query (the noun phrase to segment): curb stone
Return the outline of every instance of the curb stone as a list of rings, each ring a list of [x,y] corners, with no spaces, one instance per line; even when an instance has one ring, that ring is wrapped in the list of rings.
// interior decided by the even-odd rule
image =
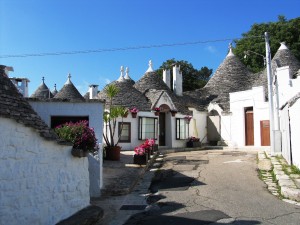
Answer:
[[[281,161],[274,157],[270,156],[266,157],[266,152],[258,152],[258,168],[261,172],[262,176],[262,180],[266,183],[268,190],[274,195],[279,197],[283,197],[283,201],[296,205],[300,205],[300,180],[297,175],[290,176],[285,174],[282,167]],[[268,171],[273,171],[274,176],[275,174],[276,181],[274,181],[271,173],[268,173]]]

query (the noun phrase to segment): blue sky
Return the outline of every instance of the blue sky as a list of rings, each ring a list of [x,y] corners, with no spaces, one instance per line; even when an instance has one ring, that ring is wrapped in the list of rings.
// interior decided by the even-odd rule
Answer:
[[[136,81],[141,78],[148,67],[148,61],[152,59],[155,70],[165,61],[172,58],[189,61],[195,68],[199,69],[204,66],[211,68],[215,71],[227,54],[229,39],[241,37],[242,33],[249,31],[253,23],[273,22],[277,21],[278,15],[284,15],[288,20],[299,17],[300,0],[253,0],[249,1],[235,0],[228,1],[222,0],[154,0],[150,1],[138,0],[42,0],[0,0],[0,55],[65,52],[88,50],[121,48],[202,41],[207,43],[191,45],[118,51],[110,51],[86,54],[62,55],[53,56],[33,57],[0,58],[0,64],[14,67],[14,71],[10,76],[30,78],[29,94],[32,94],[41,83],[41,77],[45,76],[45,82],[52,91],[55,82],[59,91],[67,79],[68,72],[72,75],[72,81],[82,94],[88,90],[88,84],[98,84],[101,90],[107,82],[118,79],[120,72],[120,66],[129,67],[131,78]],[[216,40],[225,40],[225,41],[212,42]]]

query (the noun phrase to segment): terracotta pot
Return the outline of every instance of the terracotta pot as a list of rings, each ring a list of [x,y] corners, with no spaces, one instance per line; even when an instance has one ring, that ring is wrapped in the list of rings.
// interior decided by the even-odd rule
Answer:
[[[160,111],[159,113],[159,111],[155,111],[155,116],[159,116]]]
[[[119,146],[113,146],[111,147],[107,147],[103,148],[105,149],[105,158],[106,160],[119,161],[120,159],[120,155],[121,147]]]
[[[74,157],[79,157],[79,158],[83,157],[87,157],[88,153],[88,152],[89,151],[75,148],[72,148],[71,153]]]
[[[176,112],[171,112],[172,117],[174,117],[176,114]]]
[[[132,118],[136,118],[137,114],[138,113],[130,113],[132,114]]]

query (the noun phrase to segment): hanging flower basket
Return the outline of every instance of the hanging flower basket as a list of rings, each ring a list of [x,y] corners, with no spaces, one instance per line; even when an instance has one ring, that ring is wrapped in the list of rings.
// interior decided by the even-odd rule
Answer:
[[[137,117],[137,113],[133,113],[132,111],[131,116],[132,114],[132,118],[136,118]]]
[[[176,115],[177,111],[176,110],[172,110],[170,111],[172,116],[173,117]]]
[[[159,116],[160,112],[158,111],[156,111],[154,112],[155,116]]]

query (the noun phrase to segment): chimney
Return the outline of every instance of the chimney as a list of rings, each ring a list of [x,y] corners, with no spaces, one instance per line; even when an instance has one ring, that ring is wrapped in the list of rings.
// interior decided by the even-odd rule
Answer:
[[[168,70],[166,70],[164,69],[163,72],[163,80],[170,89],[171,87],[170,72],[169,68]]]
[[[182,74],[180,70],[180,66],[177,67],[176,65],[174,66],[173,67],[173,89],[174,93],[178,96],[182,96]]]
[[[28,90],[28,84],[30,81],[29,79],[25,78],[20,78],[12,77],[14,78],[10,78],[10,79],[14,85],[15,85],[18,90],[23,96],[24,97],[29,97]]]
[[[90,85],[89,88],[89,99],[96,99],[97,98],[98,90],[98,85]]]

